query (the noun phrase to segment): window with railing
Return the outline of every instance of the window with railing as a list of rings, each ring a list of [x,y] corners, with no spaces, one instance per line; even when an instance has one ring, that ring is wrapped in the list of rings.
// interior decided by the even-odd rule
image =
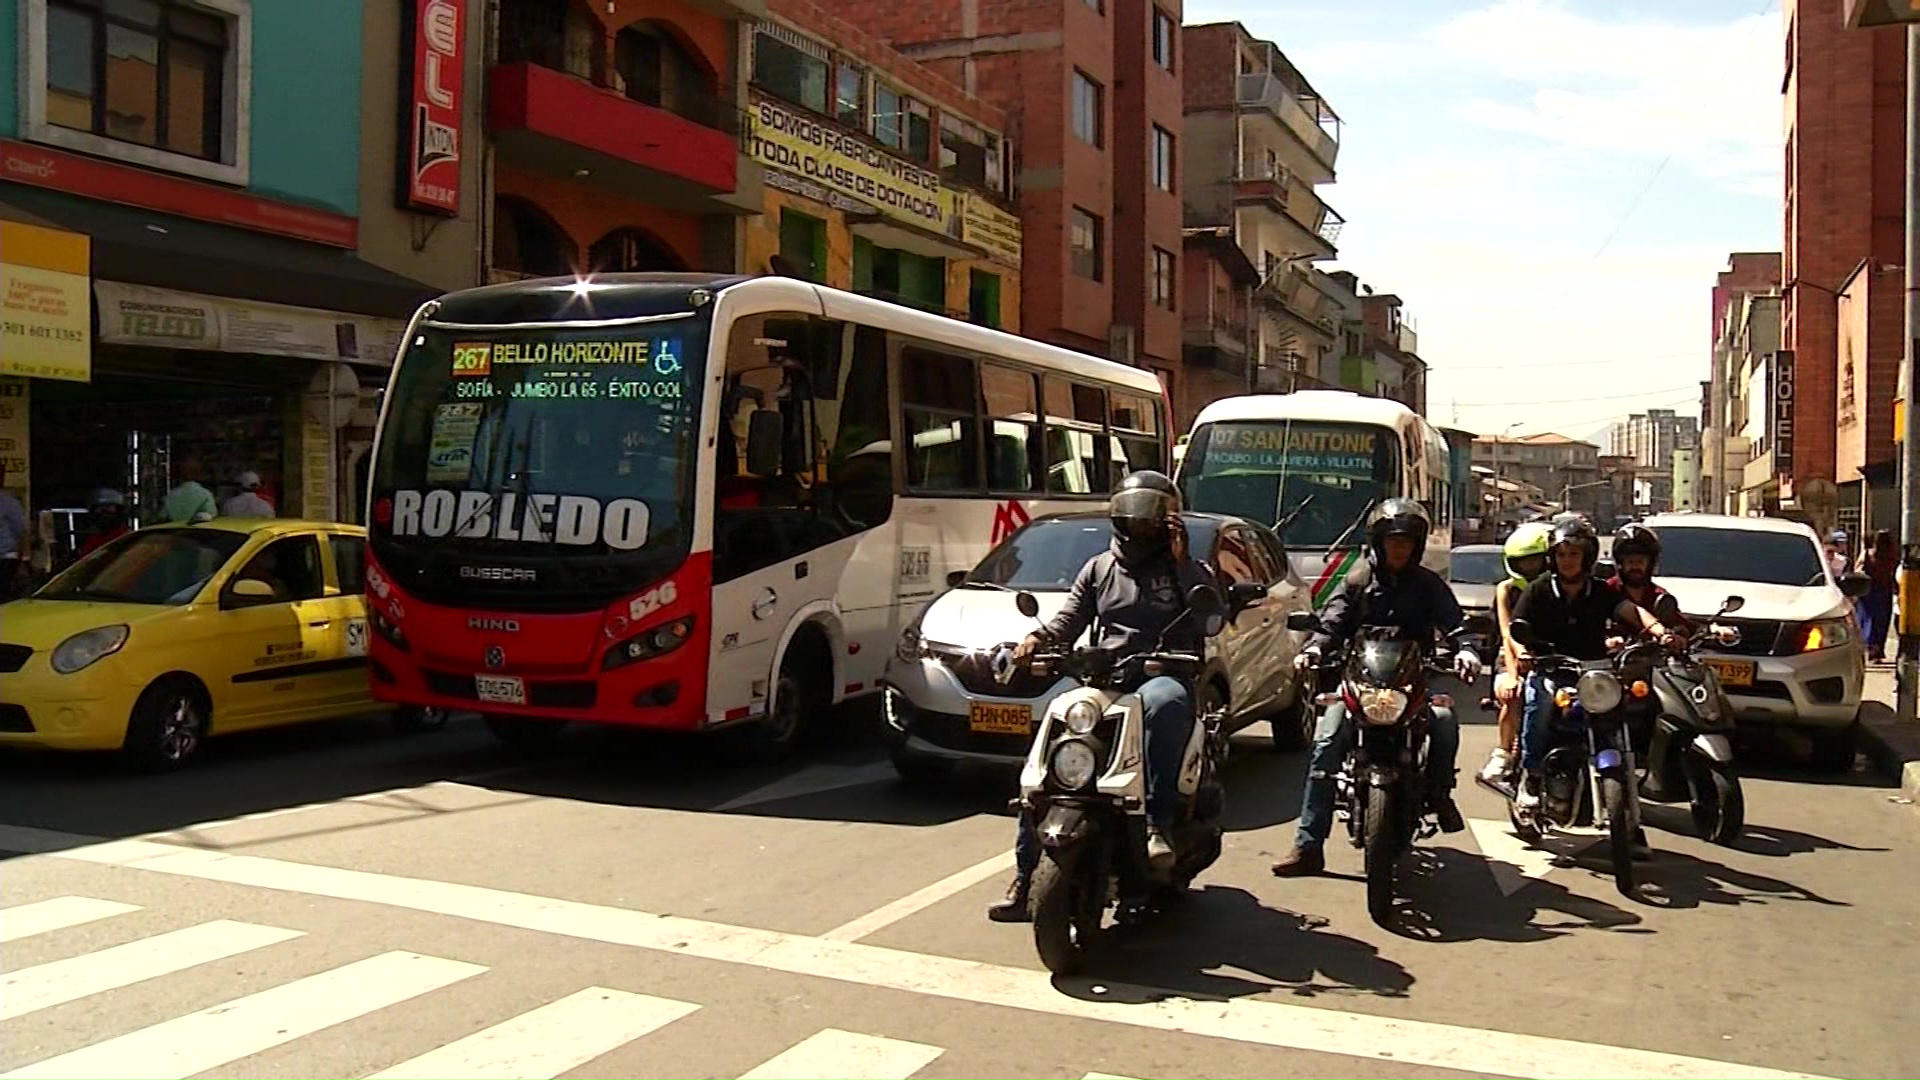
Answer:
[[[818,113],[827,114],[829,66],[825,49],[783,28],[763,26],[754,37],[752,83],[771,94]]]
[[[1004,172],[1001,142],[999,137],[955,116],[943,113],[940,119],[940,166],[943,177],[996,191],[1004,191]]]

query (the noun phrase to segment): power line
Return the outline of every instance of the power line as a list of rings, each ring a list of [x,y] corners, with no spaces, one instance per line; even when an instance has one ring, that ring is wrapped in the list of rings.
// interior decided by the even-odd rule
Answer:
[[[1544,366],[1537,370],[1549,371],[1560,368],[1629,364],[1657,360],[1699,356],[1699,349],[1681,352],[1635,357],[1562,362]],[[1435,365],[1431,367],[1432,374],[1444,374],[1458,372],[1501,370],[1513,370],[1518,364],[1497,364],[1460,367]]]
[[[1671,152],[1662,159],[1601,246],[1592,256],[1597,260],[1611,244],[1632,217],[1642,200],[1670,162],[1673,156]]]
[[[1574,398],[1507,401],[1478,403],[1474,402],[1455,402],[1458,406],[1468,408],[1484,408],[1547,405],[1613,401],[1646,398],[1662,394],[1670,395],[1664,400],[1682,400],[1683,391],[1685,397],[1697,397],[1700,388],[1696,385],[1689,387],[1674,387],[1611,395],[1590,395]]]

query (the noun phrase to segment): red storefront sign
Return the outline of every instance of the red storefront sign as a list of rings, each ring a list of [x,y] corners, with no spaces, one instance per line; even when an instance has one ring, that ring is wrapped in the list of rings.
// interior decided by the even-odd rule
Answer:
[[[351,217],[279,202],[211,184],[0,138],[0,179],[162,212],[346,248],[357,247],[357,220]]]
[[[457,215],[460,200],[461,128],[465,19],[462,0],[404,0],[402,7],[411,36],[406,77],[402,81],[402,103],[399,204],[402,209]]]

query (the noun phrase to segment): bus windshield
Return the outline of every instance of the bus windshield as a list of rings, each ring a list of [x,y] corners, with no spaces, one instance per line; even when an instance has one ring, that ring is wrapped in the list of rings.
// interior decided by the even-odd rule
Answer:
[[[428,599],[508,588],[517,597],[566,595],[603,597],[635,588],[677,566],[689,545],[699,397],[710,314],[705,312],[611,327],[575,328],[565,325],[483,331],[422,328],[402,357],[387,402],[372,484],[371,539],[381,559],[413,564],[405,582]]]
[[[1399,465],[1394,434],[1388,427],[1355,423],[1277,420],[1209,423],[1194,433],[1180,471],[1187,509],[1233,515],[1270,525],[1298,509],[1282,540],[1290,548],[1324,548],[1334,543],[1377,501],[1397,495]]]

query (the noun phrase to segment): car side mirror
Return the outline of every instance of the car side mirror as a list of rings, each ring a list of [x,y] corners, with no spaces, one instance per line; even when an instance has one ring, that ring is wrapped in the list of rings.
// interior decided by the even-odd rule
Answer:
[[[1017,610],[1026,618],[1037,618],[1040,610],[1037,599],[1030,593],[1024,591],[1017,594],[1015,601]]]
[[[1538,645],[1539,639],[1530,622],[1524,619],[1514,619],[1509,624],[1509,634],[1512,640],[1529,649],[1533,649]]]
[[[777,474],[781,465],[784,422],[777,410],[763,410],[754,411],[749,417],[745,467],[747,472],[760,476],[771,476]]]
[[[1726,598],[1719,610],[1716,617],[1731,614],[1740,610],[1744,607],[1745,602],[1744,597],[1733,595]]]
[[[1286,624],[1289,630],[1297,632],[1314,632],[1320,629],[1319,619],[1311,612],[1293,612],[1287,617]]]
[[[966,580],[969,572],[965,570],[957,570],[949,572],[945,579],[948,588],[957,588],[963,584]]]
[[[1866,594],[1871,588],[1871,580],[1867,575],[1857,572],[1853,572],[1842,575],[1838,583],[1843,595],[1850,599],[1857,599]]]
[[[252,578],[236,578],[229,585],[223,598],[223,607],[242,607],[264,601],[271,601],[276,595],[273,587],[266,582]]]

